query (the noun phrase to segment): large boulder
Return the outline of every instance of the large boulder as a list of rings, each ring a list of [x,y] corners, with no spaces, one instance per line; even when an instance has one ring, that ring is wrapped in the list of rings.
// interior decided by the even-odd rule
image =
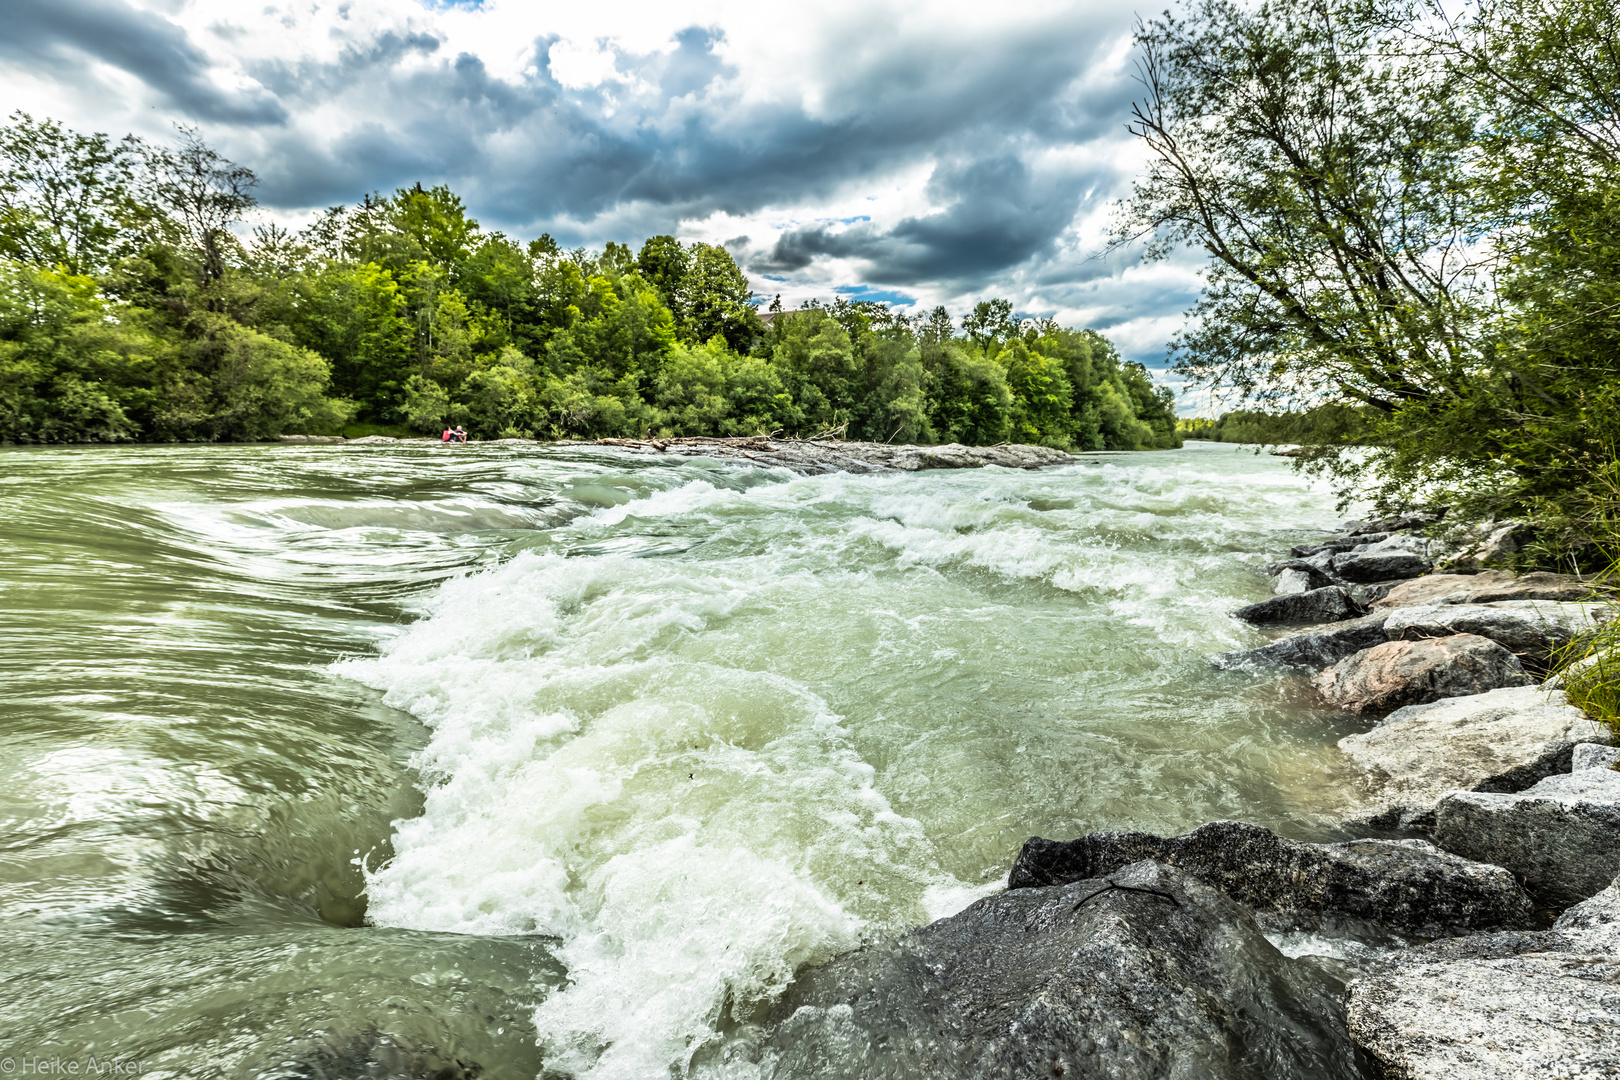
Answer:
[[[925,1077],[976,1078],[1053,1077],[1141,1080],[1156,1078],[1332,1080],[1362,1077],[1363,1062],[1346,1034],[1337,981],[1307,960],[1290,960],[1272,947],[1245,909],[1176,868],[1140,862],[1107,876],[1057,887],[1016,890],[978,901],[962,912],[891,941],[876,943],[801,974],[772,1012],[761,1056],[762,1075],[776,1078]]]
[[[1432,828],[1435,804],[1450,791],[1518,792],[1555,773],[1568,772],[1576,743],[1608,741],[1607,736],[1576,707],[1567,705],[1563,693],[1538,687],[1516,687],[1407,707],[1394,712],[1371,731],[1345,737],[1337,743],[1355,770],[1355,802],[1346,812],[1353,821],[1379,828]]]
[[[1572,601],[1591,599],[1597,587],[1589,580],[1574,576],[1541,572],[1519,575],[1499,570],[1488,570],[1475,574],[1433,574],[1396,584],[1371,606],[1377,609],[1439,604],[1478,604],[1514,600]]]
[[[1613,608],[1608,604],[1520,600],[1484,603],[1428,605],[1392,610],[1384,628],[1390,640],[1414,640],[1460,634],[1472,634],[1485,637],[1526,658],[1544,659],[1554,649],[1595,628],[1613,616]]]
[[[1450,855],[1423,841],[1356,840],[1347,843],[1319,844],[1286,839],[1260,826],[1221,820],[1180,836],[1165,838],[1139,832],[1098,832],[1067,842],[1033,838],[1025,844],[1009,874],[1008,889],[1045,887],[1107,876],[1142,859],[1170,865],[1247,906],[1266,922],[1291,927],[1321,915],[1370,920],[1397,932],[1427,937],[1534,925],[1530,899],[1506,870]]]
[[[1356,713],[1386,714],[1404,706],[1430,703],[1443,698],[1472,695],[1503,687],[1529,685],[1532,681],[1515,655],[1497,643],[1476,635],[1461,634],[1448,637],[1413,641],[1388,641],[1340,660],[1312,681],[1329,705]]]
[[[1319,670],[1353,654],[1383,643],[1387,640],[1383,627],[1387,612],[1377,612],[1362,617],[1330,625],[1321,629],[1292,634],[1260,647],[1210,656],[1208,661],[1217,668],[1225,670],[1244,669],[1259,666],[1279,665]]]
[[[1347,1026],[1354,1040],[1376,1060],[1381,1075],[1409,1080],[1480,1080],[1620,1077],[1620,995],[1614,990],[1620,976],[1620,886],[1614,886],[1563,914],[1550,933],[1492,934],[1442,941],[1404,952],[1380,972],[1351,983]]]
[[[1357,551],[1352,550],[1332,557],[1332,574],[1346,581],[1361,583],[1379,582],[1417,577],[1427,573],[1433,563],[1425,556],[1414,552],[1401,550],[1379,550]]]
[[[1456,791],[1441,798],[1436,806],[1435,843],[1464,857],[1498,864],[1519,876],[1533,895],[1549,905],[1564,907],[1596,894],[1620,873],[1620,773],[1609,769],[1590,769],[1549,777],[1516,794]]]
[[[1361,611],[1342,587],[1331,586],[1291,595],[1276,596],[1241,608],[1234,612],[1235,617],[1258,625],[1309,624],[1339,621],[1360,615]]]

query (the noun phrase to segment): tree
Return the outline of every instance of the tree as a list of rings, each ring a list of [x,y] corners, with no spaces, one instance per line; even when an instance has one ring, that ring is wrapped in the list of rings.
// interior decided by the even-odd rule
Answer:
[[[144,149],[133,135],[114,143],[104,134],[84,135],[66,130],[50,119],[38,121],[25,112],[14,112],[9,125],[0,128],[0,255],[44,267],[59,266],[72,275],[102,272],[115,258],[132,252],[142,226],[151,220],[153,211],[139,201],[136,190]]]
[[[977,303],[971,313],[962,318],[962,328],[974,345],[982,351],[988,352],[993,344],[1006,338],[1014,332],[1011,301],[998,298]]]
[[[227,160],[208,146],[194,127],[179,126],[179,145],[173,150],[151,150],[150,165],[154,178],[154,192],[158,201],[174,216],[200,257],[201,282],[206,285],[225,276],[227,251],[238,246],[228,228],[241,220],[258,202],[252,192],[259,182],[251,170]]]
[[[734,350],[747,351],[764,330],[750,301],[751,293],[746,278],[725,248],[695,242],[687,250],[688,262],[677,293],[678,326],[683,339],[689,341],[707,341],[716,334],[722,335]]]

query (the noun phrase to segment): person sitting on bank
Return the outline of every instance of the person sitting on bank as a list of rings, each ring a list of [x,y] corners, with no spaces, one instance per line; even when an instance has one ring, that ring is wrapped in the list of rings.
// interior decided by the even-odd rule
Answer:
[[[455,440],[456,436],[454,431],[451,427],[447,426],[442,434],[441,441],[447,444]]]
[[[468,433],[458,424],[454,430],[454,434],[461,444],[465,444],[468,440]]]

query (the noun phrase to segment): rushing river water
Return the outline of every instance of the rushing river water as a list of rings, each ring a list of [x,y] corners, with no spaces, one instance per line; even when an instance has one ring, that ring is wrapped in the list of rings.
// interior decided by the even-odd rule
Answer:
[[[1336,521],[1329,498],[1272,458],[1199,443],[1177,452],[1098,456],[1051,470],[803,477],[705,460],[651,460],[576,448],[143,447],[0,450],[0,589],[6,621],[0,685],[0,1057],[135,1062],[145,1077],[350,1076],[367,1060],[402,1074],[642,1078],[692,1073],[752,1076],[749,1019],[795,972],[878,934],[948,914],[998,887],[1022,841],[1121,826],[1177,832],[1215,818],[1246,818],[1306,839],[1326,832],[1312,804],[1347,729],[1313,711],[1298,682],[1208,669],[1203,655],[1263,640],[1227,612],[1268,592],[1257,565]]]

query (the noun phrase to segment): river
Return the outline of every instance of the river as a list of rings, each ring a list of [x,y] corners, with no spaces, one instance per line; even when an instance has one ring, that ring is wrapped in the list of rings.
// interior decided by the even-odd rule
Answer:
[[[1215,818],[1243,818],[1307,839],[1330,834],[1312,805],[1347,727],[1314,711],[1300,682],[1209,669],[1204,655],[1264,640],[1227,613],[1268,593],[1256,566],[1338,521],[1329,496],[1274,458],[1207,443],[1169,452],[1091,456],[1055,469],[808,477],[699,459],[643,459],[588,448],[371,446],[20,448],[0,449],[0,592],[7,623],[0,675],[0,1055],[17,1062],[135,1062],[145,1078],[354,1076],[366,1061],[400,1074],[502,1077],[758,1076],[752,1020],[795,971],[878,935],[951,913],[998,887],[1023,840],[1126,827],[1176,833]]]

